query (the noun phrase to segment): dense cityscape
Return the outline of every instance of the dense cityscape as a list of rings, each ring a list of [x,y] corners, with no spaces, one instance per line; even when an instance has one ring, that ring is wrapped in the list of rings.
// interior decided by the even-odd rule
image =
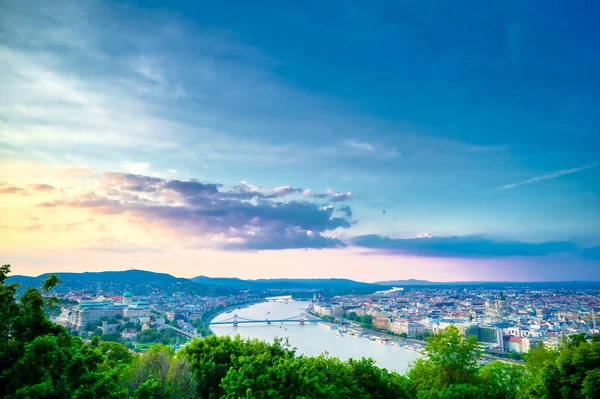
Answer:
[[[591,287],[568,288],[535,286],[498,288],[442,286],[407,286],[376,290],[375,285],[371,293],[358,294],[330,291],[327,296],[320,289],[285,289],[271,288],[267,290],[213,288],[214,294],[194,293],[189,286],[179,291],[171,286],[135,284],[137,291],[116,292],[113,287],[122,288],[122,283],[96,282],[91,281],[86,285],[95,289],[63,289],[54,294],[60,301],[60,309],[51,310],[52,320],[84,338],[99,336],[103,339],[124,342],[133,350],[144,351],[151,343],[158,342],[180,347],[192,338],[212,334],[208,324],[217,314],[279,295],[294,294],[281,298],[308,299],[312,302],[307,312],[323,319],[322,325],[334,330],[339,334],[355,334],[418,350],[426,336],[444,331],[450,325],[456,326],[466,337],[474,336],[487,353],[518,360],[533,347],[542,346],[556,349],[565,336],[582,333],[590,336],[599,333],[600,322],[596,323],[596,315],[600,308],[600,289]]]

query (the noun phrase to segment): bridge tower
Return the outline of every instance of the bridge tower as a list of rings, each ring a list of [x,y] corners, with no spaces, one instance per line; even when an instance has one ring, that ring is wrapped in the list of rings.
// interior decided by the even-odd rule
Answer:
[[[233,326],[236,327],[238,326],[238,315],[236,314],[234,314],[233,322]]]
[[[300,315],[299,323],[300,325],[304,325],[304,320],[305,314],[303,311]]]

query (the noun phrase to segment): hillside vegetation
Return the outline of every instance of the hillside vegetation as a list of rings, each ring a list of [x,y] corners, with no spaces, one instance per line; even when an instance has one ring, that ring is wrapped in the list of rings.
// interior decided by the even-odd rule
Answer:
[[[591,342],[582,335],[571,336],[557,351],[535,348],[527,357],[525,366],[497,362],[480,366],[478,345],[472,338],[466,340],[454,327],[430,338],[425,349],[427,357],[417,360],[405,376],[376,367],[369,359],[343,361],[326,356],[310,357],[298,355],[285,341],[277,340],[272,343],[217,336],[194,340],[176,354],[168,346],[156,345],[143,355],[133,355],[121,344],[101,341],[97,338],[85,343],[48,319],[44,307],[55,305],[53,299],[46,300],[43,296],[60,282],[56,276],[49,275],[39,289],[27,288],[21,297],[17,298],[17,283],[7,283],[10,266],[0,267],[0,398],[211,398],[271,398],[275,399],[304,398],[413,398],[417,399],[508,398],[600,398],[600,336],[595,336]]]

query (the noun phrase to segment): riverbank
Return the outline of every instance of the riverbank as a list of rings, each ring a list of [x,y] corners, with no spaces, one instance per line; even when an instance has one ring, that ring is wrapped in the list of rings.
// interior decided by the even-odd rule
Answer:
[[[289,344],[291,348],[297,348],[297,353],[307,356],[318,356],[324,353],[342,360],[359,359],[366,357],[373,358],[380,367],[401,373],[405,371],[421,354],[415,351],[351,335],[342,332],[342,336],[337,335],[335,331],[327,328],[326,324],[310,323],[300,324],[298,316],[310,305],[310,301],[282,303],[267,301],[236,311],[240,319],[263,320],[267,318],[274,320],[294,319],[294,322],[281,324],[277,322],[269,324],[262,323],[241,324],[237,327],[230,325],[212,325],[212,329],[217,336],[228,335],[232,337],[238,335],[244,338],[261,340],[267,342],[272,342],[276,339],[282,339]],[[231,317],[233,313],[219,315],[213,322],[226,320]]]
[[[240,303],[234,304],[224,308],[219,309],[219,308],[206,312],[202,317],[201,326],[209,334],[203,335],[204,336],[214,335],[214,331],[210,328],[210,324],[216,317],[220,315],[242,307],[246,307],[257,304],[265,302],[265,299],[255,301],[251,301]]]
[[[373,327],[366,327],[352,321],[345,320],[345,322],[363,333],[366,331],[372,336],[380,338],[392,338],[399,341],[415,345],[423,349],[427,342],[426,340],[420,340],[402,337],[387,330],[377,329]],[[496,354],[485,351],[481,355],[482,358],[501,361],[506,363],[517,364],[524,364],[523,360],[512,359],[504,357],[498,356]]]

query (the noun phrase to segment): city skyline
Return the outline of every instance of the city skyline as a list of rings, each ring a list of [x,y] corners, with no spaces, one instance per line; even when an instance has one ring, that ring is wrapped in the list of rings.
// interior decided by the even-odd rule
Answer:
[[[593,17],[599,10],[576,9],[560,2],[542,9],[511,2],[487,9],[416,5],[410,3],[357,5],[348,3],[292,6],[240,3],[233,5],[138,2],[78,2],[64,0],[57,3],[6,1],[0,20],[0,221],[0,257],[18,274],[143,269],[185,277],[199,276],[254,278],[346,278],[362,281],[417,279],[436,281],[545,281],[600,280],[600,172],[599,103],[600,31]]]

